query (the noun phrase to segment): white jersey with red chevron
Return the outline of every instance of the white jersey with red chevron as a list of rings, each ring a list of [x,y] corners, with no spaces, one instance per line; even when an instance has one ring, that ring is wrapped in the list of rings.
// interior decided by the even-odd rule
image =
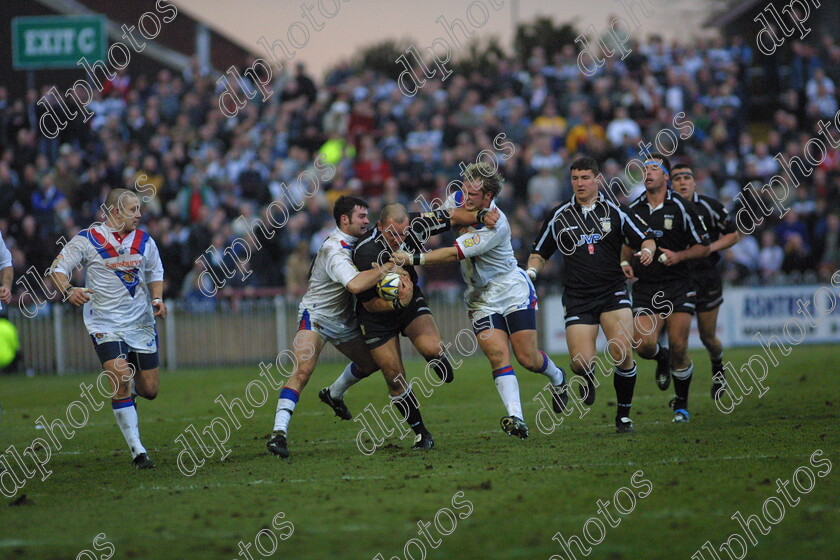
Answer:
[[[144,231],[137,229],[122,237],[118,236],[117,232],[105,224],[99,224],[82,231],[67,243],[51,266],[51,270],[63,273],[69,278],[80,264],[86,271],[85,287],[92,290],[91,299],[84,306],[84,321],[89,333],[118,332],[138,327],[153,325],[154,320],[147,283],[163,280],[163,268],[158,249],[152,238]]]
[[[357,239],[335,228],[319,249],[311,267],[307,293],[303,296],[300,306],[300,312],[309,311],[310,315],[315,316],[322,320],[348,324],[355,324],[355,314],[351,294],[346,289],[347,284],[360,273],[352,261],[353,252]]]

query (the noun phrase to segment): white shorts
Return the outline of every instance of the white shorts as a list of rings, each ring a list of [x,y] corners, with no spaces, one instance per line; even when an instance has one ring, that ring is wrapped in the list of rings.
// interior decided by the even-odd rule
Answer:
[[[495,314],[505,316],[516,311],[527,309],[537,309],[537,298],[535,289],[531,281],[522,269],[518,269],[504,276],[500,276],[493,279],[483,288],[468,288],[465,294],[465,299],[470,319],[474,324],[479,319]]]
[[[94,343],[98,345],[109,342],[123,342],[129,347],[130,351],[141,353],[154,353],[158,351],[157,333],[154,325],[150,325],[117,332],[96,332],[90,333]]]
[[[357,320],[354,316],[343,321],[338,321],[315,314],[311,313],[309,309],[299,308],[298,321],[298,330],[310,330],[316,332],[326,341],[335,346],[359,338],[363,336]]]

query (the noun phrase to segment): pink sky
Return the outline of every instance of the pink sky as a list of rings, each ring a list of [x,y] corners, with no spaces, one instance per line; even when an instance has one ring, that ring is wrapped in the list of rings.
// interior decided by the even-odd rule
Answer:
[[[427,47],[437,38],[446,36],[446,31],[436,20],[442,16],[451,22],[457,18],[463,20],[475,37],[499,36],[506,47],[510,45],[512,34],[512,0],[270,0],[173,0],[177,6],[194,16],[204,20],[259,56],[265,57],[265,52],[257,43],[264,36],[269,44],[279,39],[288,45],[288,33],[292,25],[292,34],[304,47],[296,50],[295,59],[305,61],[311,72],[320,78],[325,69],[337,61],[351,56],[358,47],[389,38],[408,38],[421,49]],[[649,6],[657,5],[650,17],[646,17],[639,6],[642,0],[527,0],[518,2],[519,21],[531,21],[537,15],[551,16],[556,23],[576,20],[579,30],[594,25],[599,32],[605,30],[608,14],[624,17],[633,24],[624,5],[635,5],[639,26],[637,34],[656,32],[669,36],[690,37],[704,16],[696,0],[646,0]],[[316,32],[303,13],[303,4],[311,5],[315,26],[324,26]],[[476,23],[488,18],[482,27],[472,26],[466,14],[469,7]],[[680,28],[671,33],[666,26],[681,21]],[[327,19],[320,15],[322,8],[327,14],[338,10],[334,17]],[[304,28],[310,35],[306,43]]]

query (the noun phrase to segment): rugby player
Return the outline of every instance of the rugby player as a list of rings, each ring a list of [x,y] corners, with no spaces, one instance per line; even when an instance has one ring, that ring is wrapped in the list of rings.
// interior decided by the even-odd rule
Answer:
[[[2,310],[4,304],[8,305],[11,301],[12,295],[13,267],[12,256],[4,241],[0,232],[0,310]],[[0,472],[3,472],[4,466],[0,464]]]
[[[639,278],[632,287],[635,334],[640,341],[637,351],[640,357],[657,361],[656,382],[661,391],[667,390],[673,375],[676,396],[670,402],[673,413],[672,422],[688,422],[690,418],[688,410],[688,399],[693,367],[687,352],[688,336],[696,298],[688,261],[705,258],[709,253],[709,235],[693,204],[669,188],[671,169],[669,160],[660,154],[649,154],[645,163],[645,191],[628,207],[648,228],[648,233],[653,235],[659,249],[655,262],[645,267],[633,267],[629,262],[632,257],[632,249],[625,245],[622,251],[622,267],[628,279]],[[664,326],[667,332],[670,348],[657,344]]]
[[[47,272],[65,300],[78,307],[83,306],[84,321],[100,361],[112,384],[112,408],[118,425],[130,449],[134,465],[140,469],[153,469],[154,465],[140,439],[138,416],[132,389],[141,397],[152,400],[157,397],[159,386],[158,339],[154,317],[166,318],[167,308],[162,298],[164,272],[158,249],[153,239],[137,227],[141,217],[140,201],[135,193],[119,188],[110,191],[105,201],[106,221],[83,230],[66,244]],[[85,288],[71,286],[69,280],[77,266],[86,268]]]
[[[11,301],[12,295],[13,267],[12,256],[5,243],[0,233],[0,310],[2,310],[4,304],[8,305]]]
[[[510,224],[502,211],[493,230],[477,224],[463,228],[453,247],[438,248],[427,253],[397,251],[392,258],[396,264],[439,265],[460,261],[463,276],[468,285],[465,296],[468,313],[480,346],[490,363],[495,384],[508,414],[501,418],[501,427],[507,434],[525,439],[530,432],[523,418],[518,382],[511,364],[510,347],[520,364],[528,370],[546,375],[551,381],[554,412],[562,412],[567,400],[567,388],[563,370],[557,367],[545,353],[538,350],[536,326],[537,297],[531,280],[517,264],[512,247]],[[503,179],[490,164],[480,162],[469,165],[464,171],[464,187],[446,199],[444,207],[479,211],[497,209],[495,199],[501,191]]]
[[[347,388],[378,369],[367,348],[351,303],[351,294],[359,294],[373,287],[389,272],[393,272],[397,267],[391,263],[360,272],[353,262],[352,253],[358,239],[367,232],[369,223],[368,205],[364,200],[349,196],[341,196],[336,201],[332,212],[336,226],[317,252],[311,268],[308,287],[299,306],[299,327],[293,342],[294,365],[292,374],[280,392],[276,409],[273,430],[267,445],[268,450],[278,457],[287,458],[289,454],[287,439],[288,426],[301,392],[311,377],[321,351],[327,341],[351,360],[335,384],[319,392],[319,398],[331,407],[340,418],[348,419],[352,417],[341,397]]]
[[[357,295],[356,311],[365,340],[375,361],[384,374],[392,403],[415,433],[415,442],[412,449],[430,449],[435,446],[432,436],[424,426],[416,398],[406,378],[405,368],[401,357],[399,335],[406,336],[443,381],[449,383],[454,379],[454,371],[444,351],[440,333],[421,288],[417,285],[418,277],[412,265],[405,264],[406,276],[402,276],[399,297],[390,302],[378,296],[376,287]],[[377,225],[360,240],[354,252],[354,262],[360,270],[367,270],[382,262],[389,262],[393,252],[400,250],[416,253],[423,252],[423,244],[429,237],[449,230],[452,223],[459,225],[474,225],[477,219],[491,228],[499,212],[477,217],[475,213],[456,208],[449,219],[446,210],[426,214],[408,213],[402,204],[394,203],[383,207]]]
[[[692,262],[693,277],[696,294],[696,307],[698,328],[701,340],[709,354],[712,367],[712,381],[711,390],[712,398],[717,400],[725,389],[726,385],[722,345],[716,333],[719,309],[723,302],[723,290],[721,274],[717,267],[721,252],[736,244],[740,239],[739,231],[726,209],[720,202],[708,196],[697,193],[692,167],[684,162],[673,166],[672,184],[675,191],[694,204],[708,231],[710,237],[709,256]]]
[[[600,192],[596,178],[600,172],[597,162],[593,158],[584,157],[572,162],[570,169],[571,182],[574,194],[571,200],[556,207],[550,212],[536,238],[528,262],[527,274],[534,280],[558,248],[563,254],[563,296],[567,345],[572,359],[571,370],[585,378],[587,384],[580,386],[581,398],[586,405],[593,405],[598,382],[595,377],[596,343],[599,324],[610,343],[607,347],[615,366],[613,382],[617,400],[616,429],[621,434],[634,432],[630,411],[636,378],[636,368],[631,341],[633,318],[625,277],[620,264],[623,244],[642,249],[637,254],[642,265],[647,266],[652,262],[656,244],[644,234],[645,226],[637,224],[627,208],[616,204]]]

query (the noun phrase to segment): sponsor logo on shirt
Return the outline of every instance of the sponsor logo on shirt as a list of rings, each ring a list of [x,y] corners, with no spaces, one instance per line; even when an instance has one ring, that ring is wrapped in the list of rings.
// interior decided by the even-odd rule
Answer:
[[[586,244],[593,244],[598,243],[602,238],[601,234],[596,233],[591,234],[585,234],[581,236],[578,242],[578,246]]]
[[[123,261],[115,262],[111,262],[105,263],[105,268],[112,270],[120,268],[136,268],[142,266],[142,259],[138,259],[136,260]]]

